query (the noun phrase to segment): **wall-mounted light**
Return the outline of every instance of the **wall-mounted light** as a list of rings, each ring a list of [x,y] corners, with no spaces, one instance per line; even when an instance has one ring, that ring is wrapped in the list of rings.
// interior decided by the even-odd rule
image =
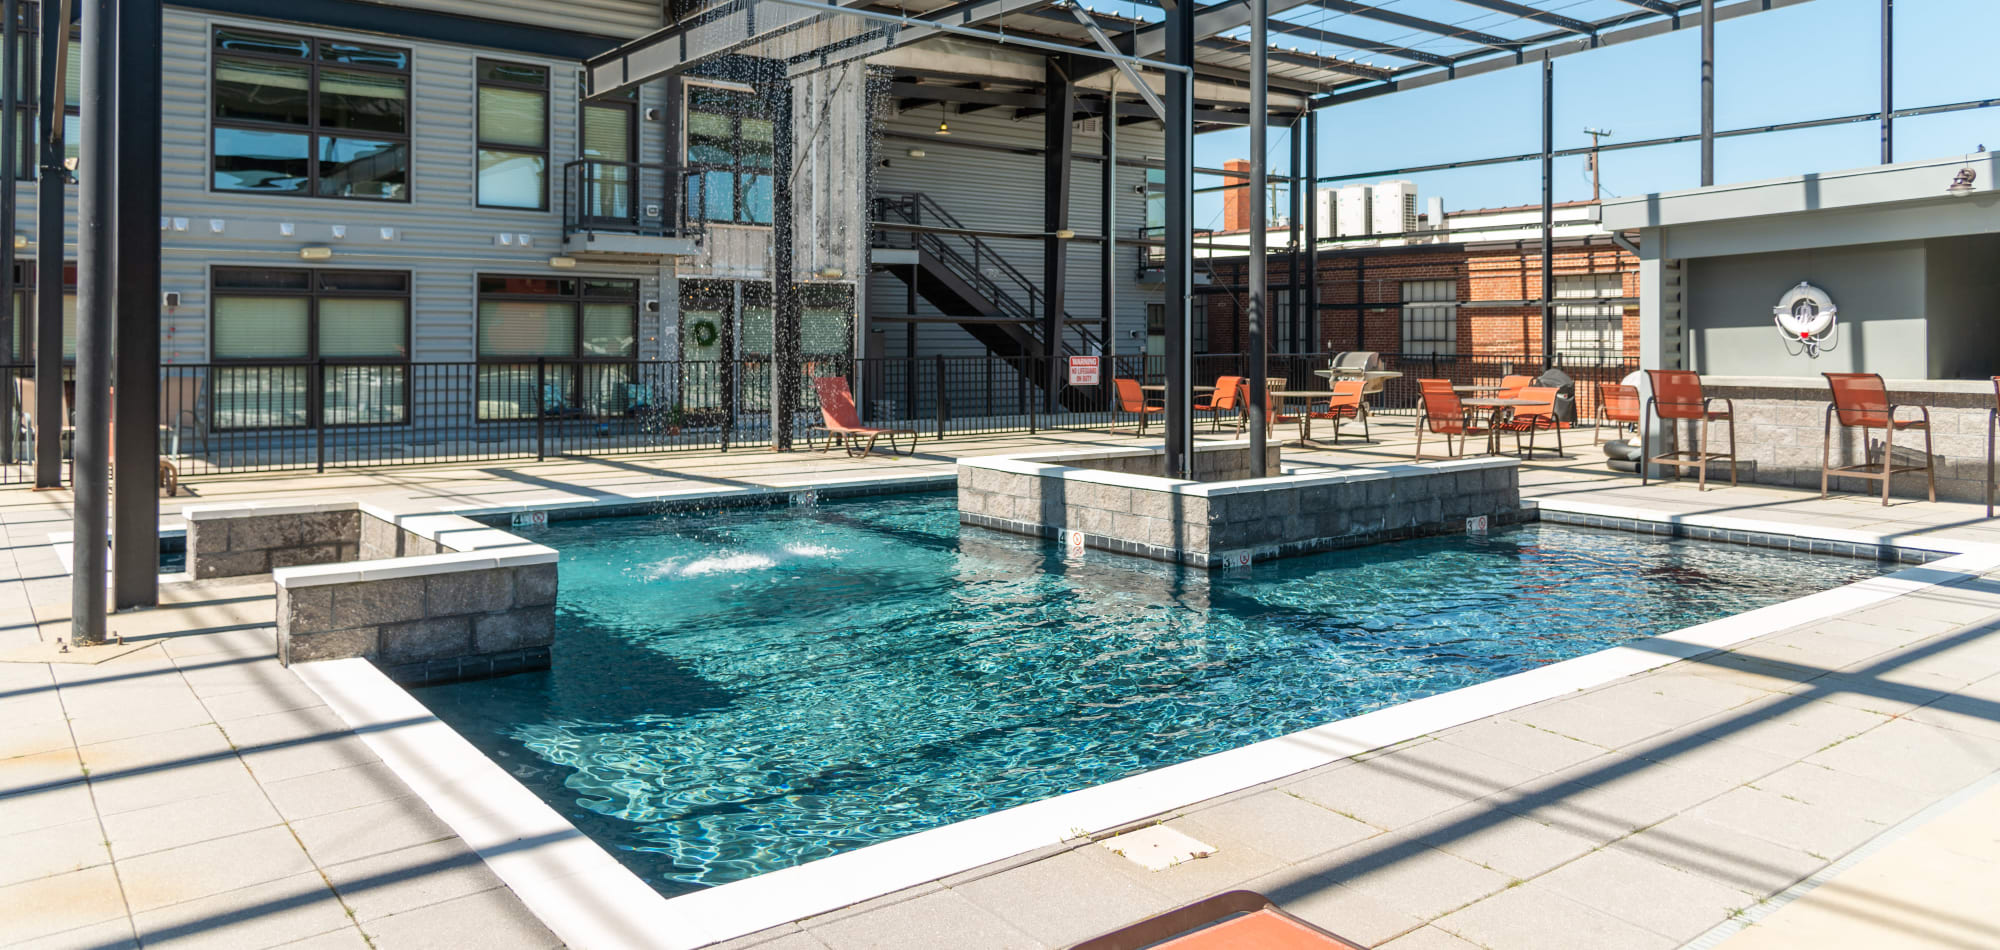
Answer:
[[[843,269],[837,266],[830,265],[817,272],[818,276],[824,279],[831,280],[837,280],[843,277],[844,273]]]
[[[308,261],[324,261],[333,257],[334,253],[332,248],[325,246],[314,245],[302,247],[299,252],[300,259]]]
[[[575,267],[577,263],[575,258],[564,256],[553,256],[548,259],[549,266],[558,269],[571,269]]]
[[[1061,240],[1068,240],[1073,239],[1077,236],[1072,229],[1060,229],[1054,232],[1054,237]]]
[[[17,233],[14,236],[14,247],[18,249],[28,247],[29,241],[25,234]]]
[[[918,148],[907,149],[907,157],[919,159],[926,157],[925,150]]]
[[[1955,197],[1969,195],[1975,191],[1976,171],[1970,167],[1962,167],[1956,173],[1952,181],[1946,189],[1947,193]]]

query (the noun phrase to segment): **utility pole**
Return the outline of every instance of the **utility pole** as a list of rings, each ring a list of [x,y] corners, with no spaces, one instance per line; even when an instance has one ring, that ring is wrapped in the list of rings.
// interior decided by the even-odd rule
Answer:
[[[1600,129],[1586,128],[1582,131],[1593,139],[1588,160],[1592,178],[1592,203],[1599,203],[1601,194],[1600,183],[1600,166],[1599,143],[1600,137],[1610,137],[1613,133],[1608,129]]]

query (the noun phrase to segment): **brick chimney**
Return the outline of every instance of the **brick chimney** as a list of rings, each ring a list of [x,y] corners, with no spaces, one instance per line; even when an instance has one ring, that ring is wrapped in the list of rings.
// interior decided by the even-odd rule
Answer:
[[[1224,167],[1225,171],[1242,173],[1242,177],[1224,176],[1223,184],[1227,186],[1239,186],[1229,188],[1223,192],[1224,209],[1222,228],[1228,231],[1247,231],[1251,225],[1252,203],[1257,197],[1252,195],[1248,186],[1251,163],[1243,159],[1225,160]]]

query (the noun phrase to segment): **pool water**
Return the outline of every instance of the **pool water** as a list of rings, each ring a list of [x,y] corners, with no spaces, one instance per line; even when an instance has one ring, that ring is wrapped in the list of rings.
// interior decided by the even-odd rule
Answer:
[[[665,894],[734,880],[1587,653],[1875,575],[1878,563],[1551,525],[1391,544],[1283,560],[1216,575],[1098,552],[1067,560],[1053,544],[958,525],[952,493],[822,502],[816,505],[559,523],[534,534],[562,554],[558,632],[551,670],[417,690],[420,700]]]

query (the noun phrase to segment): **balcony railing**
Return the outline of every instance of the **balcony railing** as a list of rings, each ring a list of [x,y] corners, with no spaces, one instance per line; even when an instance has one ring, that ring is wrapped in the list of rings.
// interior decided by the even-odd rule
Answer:
[[[703,206],[700,176],[669,164],[578,159],[565,163],[562,169],[563,216],[564,236],[589,230],[667,237],[691,237],[700,235],[704,222],[690,210]]]

